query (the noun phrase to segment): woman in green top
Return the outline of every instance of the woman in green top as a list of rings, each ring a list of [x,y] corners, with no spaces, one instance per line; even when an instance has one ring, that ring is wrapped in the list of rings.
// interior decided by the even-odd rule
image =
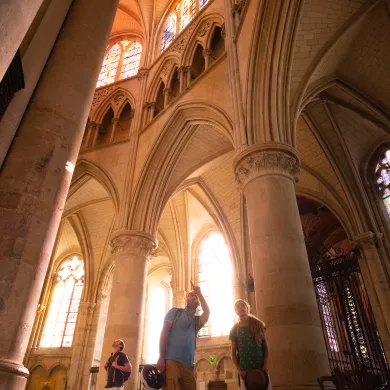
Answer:
[[[239,318],[239,322],[231,329],[229,338],[232,343],[232,359],[240,377],[241,377],[242,389],[245,389],[244,380],[246,372],[251,369],[259,368],[267,372],[268,372],[268,349],[265,337],[265,327],[264,323],[255,317],[249,314],[249,304],[243,300],[237,300],[234,306],[236,314]],[[267,390],[271,390],[271,385],[269,385]]]

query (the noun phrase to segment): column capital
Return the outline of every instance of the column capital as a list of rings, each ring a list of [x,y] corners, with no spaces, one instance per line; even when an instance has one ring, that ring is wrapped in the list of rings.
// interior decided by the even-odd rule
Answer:
[[[157,246],[157,242],[155,238],[151,235],[145,232],[134,231],[126,230],[115,231],[112,237],[111,244],[112,249],[111,251],[112,255],[127,254],[149,258],[154,250]]]
[[[147,77],[149,72],[149,69],[145,68],[140,68],[138,71],[137,75],[137,79],[140,80]]]
[[[374,233],[370,231],[369,231],[358,235],[354,237],[352,241],[353,245],[359,248],[364,249],[368,249],[375,248],[377,247],[379,242],[383,239],[383,234],[378,232]]]
[[[163,91],[164,96],[165,95],[169,95],[171,91],[171,88],[164,88]]]
[[[249,146],[240,151],[234,158],[233,163],[236,179],[240,186],[244,187],[252,180],[261,176],[274,175],[281,175],[297,182],[297,176],[300,170],[300,160],[297,151],[292,147],[286,144],[276,143],[265,143],[263,144]]]
[[[79,311],[86,313],[92,313],[94,310],[96,306],[96,303],[92,302],[88,302],[84,301],[79,303]]]

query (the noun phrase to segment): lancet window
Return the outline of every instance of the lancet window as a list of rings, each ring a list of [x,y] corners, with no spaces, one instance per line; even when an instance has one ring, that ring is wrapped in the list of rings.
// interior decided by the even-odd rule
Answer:
[[[55,284],[51,296],[48,314],[46,319],[42,337],[40,343],[40,347],[71,347],[75,330],[78,311],[84,285],[84,263],[79,257],[73,256],[72,258],[65,261],[60,266],[55,278]]]

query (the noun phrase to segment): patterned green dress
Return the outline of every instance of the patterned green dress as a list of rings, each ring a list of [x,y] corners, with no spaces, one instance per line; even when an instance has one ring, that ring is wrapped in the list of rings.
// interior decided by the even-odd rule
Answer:
[[[237,325],[231,329],[229,340],[236,342],[237,346],[238,353],[239,359],[239,363],[241,370],[246,371],[250,369],[258,368],[262,368],[264,364],[264,352],[263,345],[256,342],[255,336],[251,334],[248,327],[240,327]]]

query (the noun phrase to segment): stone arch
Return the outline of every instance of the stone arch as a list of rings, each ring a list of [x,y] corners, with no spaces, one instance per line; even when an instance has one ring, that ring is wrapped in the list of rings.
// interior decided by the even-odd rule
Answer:
[[[243,279],[245,271],[242,266],[240,251],[237,244],[237,241],[233,232],[230,224],[222,208],[213,194],[202,180],[198,179],[186,181],[177,189],[177,192],[187,190],[194,196],[210,215],[218,228],[225,239],[231,253],[231,259],[234,273],[233,277]],[[199,186],[212,205],[212,209],[195,194],[192,190],[193,186]],[[207,231],[202,233],[200,237],[198,237],[193,241],[197,241],[196,247],[198,246],[204,236],[211,230],[207,228]],[[194,257],[194,251],[191,256]]]
[[[198,43],[205,49],[209,47],[207,45],[210,38],[211,33],[215,25],[221,27],[224,22],[223,14],[218,13],[209,13],[204,16],[198,21],[189,38],[184,48],[181,61],[181,65],[191,65],[192,60],[196,47]]]
[[[174,55],[169,55],[165,57],[165,58],[158,68],[150,85],[146,97],[146,101],[151,101],[149,102],[155,101],[156,95],[159,86],[162,80],[166,86],[168,85],[168,81],[172,75],[174,71],[175,67],[179,67],[179,59]]]
[[[80,159],[76,165],[74,174],[68,197],[83,185],[85,180],[88,176],[92,177],[96,180],[103,186],[110,196],[114,206],[115,212],[117,215],[119,208],[119,196],[118,191],[114,182],[110,175],[106,171],[106,170],[97,164],[86,159]]]
[[[380,2],[380,0],[376,0],[362,6],[356,14],[352,16],[348,22],[342,27],[316,56],[307,70],[297,90],[295,95],[292,99],[292,113],[291,117],[293,121],[297,117],[297,112],[313,78],[314,77],[319,80],[327,76],[325,72],[327,72],[327,66],[326,62],[334,55],[339,45],[347,45],[347,42],[351,41],[357,32],[357,29],[367,16],[372,9]],[[320,69],[322,65],[325,69]],[[332,69],[331,65],[328,69]]]
[[[194,101],[177,105],[170,118],[161,131],[146,161],[137,185],[129,216],[129,227],[133,230],[144,231],[156,236],[158,222],[167,198],[166,190],[172,178],[171,172],[182,152],[199,125],[207,125],[227,140],[233,148],[233,137],[232,122],[226,113],[218,107],[201,101]],[[172,127],[178,129],[178,131],[172,131]]]
[[[110,107],[111,107],[114,113],[114,117],[118,117],[120,113],[127,101],[129,102],[132,109],[136,109],[136,100],[130,91],[121,87],[115,89],[95,108],[93,112],[90,116],[92,121],[100,124],[104,116]]]

